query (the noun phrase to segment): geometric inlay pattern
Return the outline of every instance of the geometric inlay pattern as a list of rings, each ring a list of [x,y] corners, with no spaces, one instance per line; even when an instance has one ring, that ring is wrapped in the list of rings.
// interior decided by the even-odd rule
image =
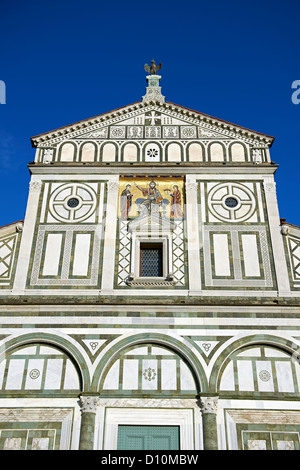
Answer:
[[[230,359],[222,374],[220,386],[220,391],[231,391],[231,393],[239,393],[239,396],[254,392],[259,393],[288,394],[299,397],[300,371],[300,365],[295,361],[293,361],[291,356],[285,352],[276,348],[259,345],[260,346],[253,346],[239,350],[231,355]]]
[[[210,240],[210,233],[220,233],[224,232],[224,226],[210,225],[206,225],[203,229],[203,250],[205,282],[206,286],[229,286],[234,287],[245,286],[254,288],[255,287],[271,287],[273,283],[271,264],[269,254],[268,240],[266,230],[263,225],[251,225],[251,231],[257,234],[259,241],[259,250],[262,260],[262,276],[255,279],[248,279],[243,276],[243,273],[241,261],[241,252],[239,240],[240,235],[249,231],[249,226],[245,225],[226,225],[226,230],[230,235],[232,242],[232,255],[233,279],[219,278],[213,278],[212,269],[212,262]]]
[[[132,397],[134,392],[138,396],[146,394],[156,395],[159,394],[168,394],[172,391],[172,396],[176,396],[185,394],[189,395],[195,393],[196,387],[194,377],[191,370],[184,360],[173,351],[159,345],[145,343],[138,345],[129,347],[122,352],[108,370],[104,378],[103,389],[105,391],[109,390],[111,394],[116,393],[129,393]]]
[[[16,244],[16,240],[17,236],[16,234],[0,239],[0,280],[9,279],[11,274],[12,262]]]
[[[227,222],[234,222],[247,220],[252,216],[255,210],[256,204],[254,195],[250,189],[244,185],[229,182],[227,183],[218,184],[211,189],[208,196],[208,206],[211,213],[219,220]]]
[[[175,227],[173,231],[172,252],[173,273],[176,286],[184,285],[185,281],[184,249],[184,242],[183,221],[174,221]],[[126,281],[130,273],[131,251],[131,233],[127,230],[128,221],[120,221],[119,244],[118,274],[118,286],[127,286]]]
[[[292,238],[289,237],[289,246],[292,264],[293,276],[295,280],[300,280],[300,239]]]
[[[76,183],[71,183],[69,184],[64,184],[58,187],[51,195],[49,203],[49,210],[54,218],[62,222],[77,223],[87,219],[88,217],[92,215],[96,208],[97,200],[94,190],[88,185]]]
[[[184,238],[183,221],[174,222],[175,228],[173,231],[173,244],[172,242],[173,248],[173,274],[176,281],[176,286],[184,285],[184,278],[185,274],[184,267]]]
[[[125,286],[127,285],[125,281],[128,277],[130,273],[130,255],[131,235],[129,231],[128,233],[127,227],[128,221],[120,221],[119,245],[119,249],[118,272],[118,286]]]
[[[73,363],[65,353],[51,346],[36,343],[29,346],[22,346],[12,351],[0,364],[0,391],[13,391],[20,394],[33,393],[41,394],[50,393],[54,390],[58,393],[68,393],[79,390],[80,386],[78,373]]]
[[[84,225],[65,225],[40,225],[36,240],[35,253],[33,263],[31,279],[31,285],[42,285],[46,286],[55,285],[66,285],[83,286],[96,285],[98,281],[99,264],[101,237],[101,225]],[[43,249],[45,242],[45,236],[47,232],[53,233],[60,232],[65,233],[65,239],[63,255],[61,263],[61,271],[60,275],[54,278],[48,277],[43,278],[41,269]],[[81,231],[87,233],[95,234],[91,248],[91,253],[90,274],[84,277],[78,278],[72,278],[71,274],[72,258],[72,248],[74,245],[75,235],[77,231]]]

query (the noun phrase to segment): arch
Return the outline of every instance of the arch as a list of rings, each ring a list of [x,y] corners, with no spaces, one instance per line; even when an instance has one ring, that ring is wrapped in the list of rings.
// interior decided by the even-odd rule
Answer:
[[[208,147],[208,152],[209,160],[212,162],[224,162],[226,159],[226,150],[224,145],[219,142],[211,142]]]
[[[247,149],[245,145],[243,143],[239,142],[231,142],[229,146],[229,157],[230,161],[235,162],[243,162],[247,161]]]
[[[64,142],[61,146],[59,150],[59,161],[64,162],[71,162],[75,161],[76,158],[77,148],[76,144],[73,142]]]
[[[143,158],[142,156],[143,161],[152,162],[162,161],[162,159],[163,151],[161,146],[158,142],[154,142],[150,141],[152,142],[147,142],[143,147]]]
[[[93,142],[86,142],[81,145],[79,153],[79,161],[84,162],[92,162],[96,161],[97,157],[97,145]]]
[[[172,162],[181,162],[183,159],[183,149],[181,145],[179,143],[171,142],[166,145],[166,151],[165,149],[166,155],[166,160]]]
[[[147,343],[151,343],[163,346],[173,351],[184,359],[189,366],[194,376],[196,386],[199,391],[206,392],[208,388],[207,385],[207,381],[205,373],[198,359],[192,349],[192,348],[183,343],[181,338],[176,338],[173,336],[164,335],[157,333],[140,333],[132,336],[123,338],[116,342],[114,346],[110,348],[100,361],[97,367],[94,375],[91,389],[96,393],[103,385],[104,379],[108,370],[122,351],[123,350],[131,346],[140,345]]]
[[[78,349],[69,341],[64,337],[59,337],[59,336],[47,333],[42,333],[34,332],[15,337],[16,338],[9,339],[0,345],[0,363],[3,361],[8,353],[12,353],[15,349],[21,346],[31,345],[34,343],[41,343],[52,346],[62,351],[70,358],[78,373],[82,391],[89,391],[90,383],[88,368],[84,358]]]
[[[210,393],[219,393],[221,378],[227,364],[232,354],[246,347],[253,346],[262,345],[281,349],[289,354],[299,356],[299,346],[291,341],[281,337],[270,335],[259,334],[255,335],[240,338],[226,347],[217,359],[212,369],[209,384]]]
[[[108,163],[117,161],[118,153],[118,148],[116,144],[112,142],[106,142],[101,146],[100,153],[100,160]]]
[[[134,142],[128,142],[122,146],[121,151],[121,160],[124,162],[137,162],[139,158],[139,146]]]
[[[203,144],[198,142],[190,142],[187,147],[187,161],[192,162],[204,162],[205,160],[205,148]]]

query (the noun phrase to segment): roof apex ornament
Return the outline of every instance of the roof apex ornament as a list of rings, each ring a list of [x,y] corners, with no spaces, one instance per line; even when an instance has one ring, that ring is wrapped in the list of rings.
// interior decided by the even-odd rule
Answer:
[[[151,67],[146,64],[144,66],[145,71],[151,75],[147,75],[146,78],[148,85],[146,89],[146,95],[143,96],[143,103],[148,103],[152,101],[154,102],[158,102],[161,104],[165,102],[165,97],[161,93],[161,86],[160,88],[159,83],[161,76],[155,73],[160,70],[162,65],[160,62],[158,66],[155,65],[154,58],[151,62]]]
[[[151,74],[152,75],[156,75],[156,72],[160,70],[162,66],[162,62],[161,64],[160,62],[158,66],[156,66],[155,61],[153,58],[151,61],[151,65],[145,64],[144,67],[145,71]]]

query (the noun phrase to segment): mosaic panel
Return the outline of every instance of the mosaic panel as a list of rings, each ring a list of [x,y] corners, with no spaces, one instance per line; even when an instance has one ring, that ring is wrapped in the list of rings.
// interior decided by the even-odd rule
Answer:
[[[139,216],[152,213],[158,214],[162,217],[181,220],[184,215],[184,200],[183,196],[184,186],[184,182],[183,178],[158,177],[141,177],[129,178],[120,178],[119,193],[119,207],[118,216],[123,220],[133,219]]]

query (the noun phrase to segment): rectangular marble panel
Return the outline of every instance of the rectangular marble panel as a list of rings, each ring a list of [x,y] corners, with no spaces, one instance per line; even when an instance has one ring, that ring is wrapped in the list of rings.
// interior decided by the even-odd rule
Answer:
[[[138,388],[138,378],[139,364],[139,360],[137,359],[124,359],[123,364],[123,381],[122,388],[125,390],[137,390]]]
[[[220,389],[226,391],[234,391],[235,389],[234,371],[233,366],[233,361],[229,362],[222,375],[221,383],[220,385]]]
[[[78,389],[79,385],[78,375],[74,366],[70,360],[67,360],[65,373],[64,384],[63,388],[66,390],[74,390]]]
[[[156,390],[157,388],[157,360],[147,359],[146,359],[142,361],[142,374],[143,372],[142,381],[142,389],[145,390]]]
[[[87,276],[88,272],[89,262],[90,244],[91,240],[91,234],[76,234],[75,240],[74,257],[73,266],[73,270],[72,274],[76,276]]]
[[[6,361],[2,361],[0,364],[0,390],[2,387],[3,379],[6,365]]]
[[[254,391],[253,369],[252,365],[252,361],[244,360],[242,361],[237,361],[238,378],[239,390],[242,391]]]
[[[260,271],[257,242],[257,238],[255,234],[242,234],[241,237],[242,241],[243,253],[245,276],[253,277],[260,277],[261,274]]]
[[[45,253],[44,264],[42,274],[45,276],[54,276],[58,275],[59,264],[61,252],[62,234],[53,234],[49,233],[47,237],[46,248]]]
[[[4,441],[3,451],[4,450],[21,450],[22,438],[6,438]]]
[[[190,370],[186,364],[182,361],[180,363],[180,387],[182,391],[187,390],[194,390],[195,388],[195,383],[192,375]]]
[[[260,392],[274,392],[274,387],[271,361],[256,361],[257,376],[258,388]]]
[[[23,374],[25,363],[25,359],[14,359],[12,360],[11,360],[9,365],[6,383],[6,389],[11,390],[20,390],[22,386]]]
[[[161,386],[162,390],[176,390],[177,388],[176,362],[176,360],[162,360],[161,363]]]
[[[275,365],[276,369],[276,373],[278,386],[278,391],[281,392],[288,392],[293,393],[295,392],[292,371],[291,363],[287,361],[276,361]]]
[[[37,390],[41,388],[41,384],[43,368],[44,364],[44,359],[30,359],[28,362],[27,373],[25,385],[25,389]]]
[[[230,276],[230,266],[229,255],[228,238],[228,234],[213,234],[214,253],[215,271],[215,276]]]
[[[45,384],[44,388],[47,389],[59,390],[61,387],[61,380],[63,361],[62,359],[49,359],[47,362],[47,368],[45,380]]]
[[[119,388],[119,378],[120,366],[120,362],[118,359],[112,366],[109,371],[106,377],[103,388],[106,390],[118,390]]]

